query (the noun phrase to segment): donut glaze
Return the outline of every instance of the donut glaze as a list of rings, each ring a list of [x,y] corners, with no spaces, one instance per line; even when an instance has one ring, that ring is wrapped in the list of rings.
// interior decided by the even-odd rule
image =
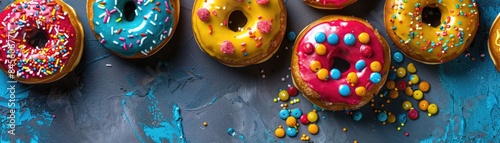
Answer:
[[[389,36],[394,43],[406,56],[423,63],[428,64],[439,64],[450,61],[458,56],[466,50],[474,38],[479,25],[479,17],[477,5],[474,0],[414,0],[410,1],[404,0],[387,0],[385,4],[384,23]],[[422,16],[422,12],[425,7],[432,7],[439,8],[441,13],[440,22],[438,26],[434,27],[429,24],[423,22],[424,16]]]
[[[303,0],[305,3],[315,8],[322,9],[341,9],[348,5],[349,5],[357,1],[358,0]]]
[[[300,85],[297,86],[305,95],[310,101],[323,108],[332,110],[355,109],[360,107],[373,97],[384,83],[386,78],[390,63],[390,55],[388,46],[384,39],[377,34],[370,25],[367,25],[358,19],[354,18],[327,16],[308,26],[299,36],[294,49],[294,56],[292,56],[292,73],[295,84],[306,83],[307,89]],[[343,72],[333,71],[337,67],[335,59],[343,59],[349,63],[349,68]],[[359,61],[364,61],[362,65]],[[340,106],[331,106],[333,105],[342,105]]]
[[[48,83],[59,79],[74,69],[79,62],[83,49],[83,29],[73,9],[63,2],[59,0],[18,0],[8,6],[0,14],[1,25],[0,26],[0,43],[1,47],[0,58],[1,67],[4,72],[9,74],[10,78],[16,79],[17,81],[30,84],[37,83]],[[34,36],[41,33],[47,37],[47,42],[43,46],[39,43],[29,43],[36,37]]]
[[[499,71],[500,73],[500,23],[499,19],[500,17],[500,13],[496,18],[492,24],[492,25],[490,28],[490,35],[488,41],[488,50],[491,58],[493,62],[496,67],[497,71]]]
[[[255,1],[239,0],[196,0],[193,7],[192,26],[196,41],[201,49],[203,51],[223,64],[234,67],[240,67],[263,62],[270,58],[278,49],[284,36],[286,25],[286,8],[281,0],[259,0]],[[236,31],[232,31],[227,25],[232,22],[229,18],[231,13],[236,11],[241,11],[247,19],[246,24]]]
[[[88,0],[89,23],[100,43],[105,48],[111,51],[118,56],[126,58],[144,58],[153,54],[163,47],[172,36],[179,18],[178,14],[179,12],[178,6],[179,2],[176,0],[157,0],[153,1],[147,0]],[[129,2],[131,2],[136,5],[136,10],[125,9],[125,5]],[[135,18],[129,22],[126,17],[125,12],[130,10]]]

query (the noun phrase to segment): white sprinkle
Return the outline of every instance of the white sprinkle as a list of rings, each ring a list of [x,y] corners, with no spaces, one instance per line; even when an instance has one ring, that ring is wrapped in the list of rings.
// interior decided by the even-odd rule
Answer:
[[[135,15],[138,16],[137,10],[135,10]]]
[[[152,21],[149,22],[154,26],[156,26],[156,24]]]
[[[147,28],[147,33],[152,34],[154,34],[148,29]]]
[[[117,5],[117,0],[115,0],[115,5]]]
[[[148,55],[146,52],[142,51],[141,52],[142,54],[147,55]]]
[[[137,7],[137,10],[138,8],[141,12],[142,10],[142,8],[141,7]]]
[[[138,46],[142,46],[143,42],[147,37],[143,37],[140,42],[140,45]]]
[[[101,13],[103,14],[99,15],[99,18],[103,18],[106,14],[107,13]]]
[[[118,45],[119,43],[117,41],[113,41],[113,43]]]
[[[151,42],[154,44],[156,44],[156,41],[154,40]]]
[[[284,82],[285,80],[285,78],[283,78],[280,80]]]
[[[149,3],[149,0],[145,0],[147,1],[143,4],[146,5]]]
[[[263,79],[266,77],[264,73],[262,76]]]
[[[264,73],[264,70],[259,71],[262,73]]]
[[[101,38],[104,38],[103,34],[101,32],[100,34]]]
[[[23,35],[23,39],[26,39],[26,32],[24,32]]]
[[[115,34],[114,33],[114,27],[112,25],[111,30],[111,35]]]
[[[49,33],[51,33],[53,26],[50,26],[49,31]]]
[[[98,25],[99,25],[99,22],[96,21],[95,24]]]
[[[106,67],[112,67],[112,64],[106,64]]]
[[[168,34],[169,37],[171,34],[172,28],[170,28]]]
[[[64,33],[65,37],[68,38],[70,37],[66,34],[68,33]]]

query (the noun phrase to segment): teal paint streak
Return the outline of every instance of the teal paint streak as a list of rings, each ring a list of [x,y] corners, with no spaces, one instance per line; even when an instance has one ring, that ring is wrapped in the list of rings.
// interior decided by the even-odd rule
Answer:
[[[137,131],[134,129],[131,123],[129,118],[125,112],[126,111],[122,112],[122,115],[124,119],[126,119],[127,122],[130,127],[134,133],[135,135],[141,143],[144,143],[144,141]],[[122,99],[122,106],[125,111],[125,106],[126,102],[125,99]]]
[[[172,108],[173,108],[172,115],[173,113],[173,120],[170,122],[162,121],[158,126],[154,127],[149,126],[145,125],[142,125],[144,129],[145,135],[149,137],[155,142],[164,142],[164,140],[168,140],[170,142],[174,142],[176,141],[180,143],[186,143],[185,137],[184,136],[182,122],[182,118],[180,113],[180,109],[175,103]]]

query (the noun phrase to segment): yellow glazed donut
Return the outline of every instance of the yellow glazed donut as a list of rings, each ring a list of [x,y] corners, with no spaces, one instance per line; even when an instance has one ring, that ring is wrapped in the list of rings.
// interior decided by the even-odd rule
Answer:
[[[499,14],[493,23],[490,30],[490,36],[488,42],[488,50],[492,59],[493,62],[499,72],[500,72],[500,66],[498,65],[500,62],[500,24],[499,20],[500,14]]]
[[[284,36],[286,25],[286,8],[282,0],[196,0],[193,7],[192,15],[192,28],[197,42],[199,46],[203,51],[223,64],[233,67],[240,67],[263,62],[270,58],[278,49]]]
[[[450,61],[458,56],[466,50],[474,38],[479,24],[478,8],[474,0],[387,0],[385,4],[384,23],[389,36],[396,46],[407,56],[417,61],[427,64],[439,64]],[[439,23],[435,25],[424,22],[427,17],[422,15],[425,7],[430,8],[438,8],[441,14]]]

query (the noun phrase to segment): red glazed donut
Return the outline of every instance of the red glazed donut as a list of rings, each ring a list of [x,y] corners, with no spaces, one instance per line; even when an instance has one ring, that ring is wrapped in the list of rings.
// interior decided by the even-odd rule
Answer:
[[[308,25],[299,35],[294,46],[292,58],[292,75],[294,84],[303,94],[310,101],[320,107],[329,110],[334,110],[357,109],[369,102],[384,84],[390,67],[390,50],[388,45],[384,38],[367,22],[358,18],[343,16],[326,16]]]
[[[46,83],[52,82],[61,78],[74,69],[79,63],[83,50],[84,37],[83,28],[73,8],[60,0],[18,0],[8,6],[0,14],[0,43],[1,47],[0,54],[1,69],[11,78],[23,83],[31,84]]]

